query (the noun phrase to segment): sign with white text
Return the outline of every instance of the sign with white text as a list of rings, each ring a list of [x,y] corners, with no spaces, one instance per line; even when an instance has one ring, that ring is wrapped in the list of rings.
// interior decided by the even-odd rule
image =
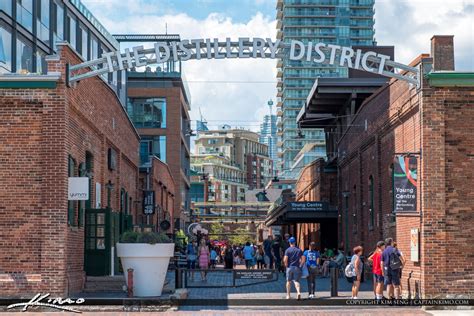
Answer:
[[[408,157],[400,155],[395,157],[393,174],[394,180],[393,179],[394,186],[393,190],[394,198],[394,208],[395,212],[415,212],[417,209],[417,157]]]
[[[68,180],[68,200],[88,200],[89,198],[89,178],[87,177],[69,177]]]
[[[327,202],[313,201],[311,202],[289,202],[288,205],[289,210],[287,211],[302,211],[306,212],[323,211],[329,211],[329,205]]]
[[[119,51],[103,53],[100,58],[80,64],[71,66],[69,70],[68,82],[72,83],[87,78],[111,72],[171,62],[206,59],[257,58],[288,58],[292,60],[345,67],[399,79],[404,80],[413,84],[418,84],[419,70],[415,67],[404,65],[391,60],[389,56],[372,51],[365,51],[344,46],[319,42],[304,42],[296,40],[285,42],[278,39],[241,37],[233,41],[230,37],[221,42],[218,38],[197,39],[174,41],[155,42],[151,48],[145,48],[141,45],[130,48],[125,48],[124,52]],[[83,68],[87,68],[88,72],[78,73]],[[90,66],[95,66],[98,68],[90,71]]]
[[[143,191],[143,211],[145,215],[150,215],[154,214],[155,210],[155,192],[153,191],[145,190],[147,191]]]

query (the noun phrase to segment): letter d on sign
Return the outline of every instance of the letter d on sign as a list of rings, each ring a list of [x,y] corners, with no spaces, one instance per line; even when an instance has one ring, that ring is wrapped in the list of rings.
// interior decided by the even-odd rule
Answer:
[[[162,42],[158,42],[154,44],[157,63],[163,63],[168,61],[170,57],[170,49],[167,43]],[[160,49],[161,48],[165,49],[164,50],[163,55]]]
[[[290,56],[290,60],[301,60],[303,57],[305,52],[304,47],[304,43],[300,41],[294,40],[292,42],[291,40]],[[299,47],[299,50],[298,55],[295,55],[296,51],[296,45],[300,46]]]

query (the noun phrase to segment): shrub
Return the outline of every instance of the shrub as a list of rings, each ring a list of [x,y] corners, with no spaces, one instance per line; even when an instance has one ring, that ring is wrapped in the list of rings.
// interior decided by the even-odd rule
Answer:
[[[139,232],[129,231],[124,233],[123,233],[120,239],[121,244],[122,243],[145,243],[149,244],[164,243],[172,243],[172,241],[167,235],[163,233],[147,232]]]

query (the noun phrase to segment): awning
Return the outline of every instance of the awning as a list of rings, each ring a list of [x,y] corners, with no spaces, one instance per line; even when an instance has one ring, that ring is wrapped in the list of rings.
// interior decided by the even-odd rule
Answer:
[[[323,128],[335,120],[338,116],[348,114],[346,113],[341,113],[345,107],[352,104],[352,114],[354,114],[364,100],[381,87],[387,82],[387,78],[317,78],[314,83],[305,103],[301,109],[297,117],[297,122],[301,128]]]
[[[330,205],[326,202],[314,201],[307,201],[305,202],[291,202],[283,203],[274,208],[267,216],[265,223],[266,226],[282,225],[296,223],[316,223],[331,219],[338,219],[338,213],[337,208]]]

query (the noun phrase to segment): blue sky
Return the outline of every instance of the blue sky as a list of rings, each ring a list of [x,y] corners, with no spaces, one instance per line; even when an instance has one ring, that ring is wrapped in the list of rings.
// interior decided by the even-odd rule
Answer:
[[[276,0],[81,0],[89,9],[112,34],[125,33],[159,34],[164,32],[167,23],[169,33],[179,33],[183,39],[204,38],[215,38],[223,39],[230,37],[235,40],[239,37],[276,37]],[[276,98],[276,61],[268,59],[221,60],[186,61],[183,66],[191,92],[191,117],[196,120],[199,116],[199,108],[213,127],[226,122],[232,125],[257,130],[264,114],[268,114],[267,101]],[[379,45],[395,45],[395,60],[407,64],[421,53],[430,53],[430,39],[434,34],[454,35],[456,69],[474,71],[474,0],[376,0],[375,10],[375,19],[376,39]]]

